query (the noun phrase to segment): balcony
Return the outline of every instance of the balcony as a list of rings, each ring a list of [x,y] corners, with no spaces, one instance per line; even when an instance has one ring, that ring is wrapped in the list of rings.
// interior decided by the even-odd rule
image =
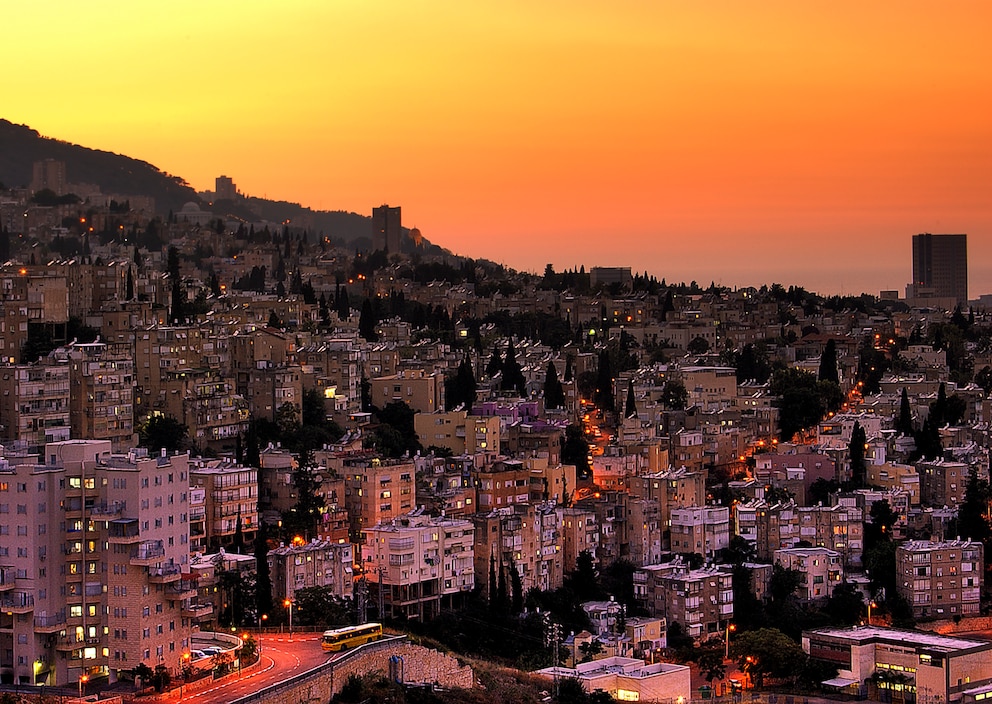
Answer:
[[[108,542],[111,544],[132,544],[141,542],[139,526],[137,519],[117,519],[109,522],[108,533]]]
[[[53,633],[62,630],[66,624],[66,615],[64,610],[57,614],[42,616],[35,616],[34,621],[34,629],[36,633]]]
[[[166,598],[173,600],[181,600],[192,599],[197,596],[197,581],[188,580],[179,580],[172,584],[169,584],[166,590]]]
[[[91,510],[91,516],[103,519],[110,519],[115,517],[119,517],[124,510],[124,502],[105,502],[93,506]]]
[[[213,612],[213,606],[210,604],[201,604],[191,603],[183,606],[181,611],[183,616],[196,619],[202,619],[210,616]]]
[[[15,570],[11,567],[0,567],[0,592],[12,591],[15,587]]]
[[[0,610],[10,613],[24,614],[34,610],[34,596],[25,592],[13,592],[0,597]]]
[[[164,547],[161,541],[145,541],[138,545],[136,550],[130,555],[130,565],[149,566],[162,559],[165,555]]]
[[[176,582],[182,579],[182,575],[180,566],[171,564],[160,567],[149,567],[148,572],[148,576],[149,582],[159,584],[166,584]]]

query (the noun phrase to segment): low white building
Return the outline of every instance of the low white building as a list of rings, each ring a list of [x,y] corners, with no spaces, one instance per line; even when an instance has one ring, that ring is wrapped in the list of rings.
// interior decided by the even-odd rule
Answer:
[[[669,663],[646,664],[643,660],[619,657],[612,657],[578,664],[574,668],[554,667],[538,670],[536,674],[551,678],[572,678],[578,680],[586,692],[601,690],[620,701],[652,701],[682,704],[689,702],[691,694],[690,668],[686,666]]]

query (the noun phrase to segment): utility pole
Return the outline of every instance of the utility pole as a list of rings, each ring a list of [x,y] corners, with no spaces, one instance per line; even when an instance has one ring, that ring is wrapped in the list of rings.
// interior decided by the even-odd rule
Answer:
[[[547,613],[545,616],[548,627],[545,637],[545,645],[551,645],[553,654],[553,696],[557,701],[559,688],[559,680],[558,669],[560,661],[559,656],[559,651],[561,636],[561,627],[558,623],[551,621]]]

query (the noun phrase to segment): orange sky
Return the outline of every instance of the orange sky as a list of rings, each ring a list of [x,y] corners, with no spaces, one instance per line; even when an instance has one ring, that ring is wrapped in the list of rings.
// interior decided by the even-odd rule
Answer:
[[[629,265],[667,279],[745,285],[778,281],[828,293],[902,289],[911,276],[910,235],[920,232],[968,232],[971,296],[992,292],[992,40],[992,4],[985,2],[677,2],[557,0],[448,2],[232,1],[148,3],[67,1],[5,6],[0,116],[61,139],[142,158],[204,190],[223,172],[248,194],[366,213],[383,202],[403,206],[404,222],[443,247],[538,272],[550,261],[558,270],[578,264]]]

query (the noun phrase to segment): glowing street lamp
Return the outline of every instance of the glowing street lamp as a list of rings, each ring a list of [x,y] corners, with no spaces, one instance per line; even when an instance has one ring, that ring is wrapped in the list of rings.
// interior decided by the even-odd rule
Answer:
[[[87,674],[82,674],[79,679],[78,686],[79,698],[83,698],[85,690],[85,685],[89,678]]]
[[[731,632],[736,631],[736,626],[732,623],[728,623],[726,630],[725,641],[725,659],[729,659],[729,636]]]
[[[284,600],[284,607],[289,608],[289,642],[293,642],[293,608],[294,604],[293,600],[288,598]]]

